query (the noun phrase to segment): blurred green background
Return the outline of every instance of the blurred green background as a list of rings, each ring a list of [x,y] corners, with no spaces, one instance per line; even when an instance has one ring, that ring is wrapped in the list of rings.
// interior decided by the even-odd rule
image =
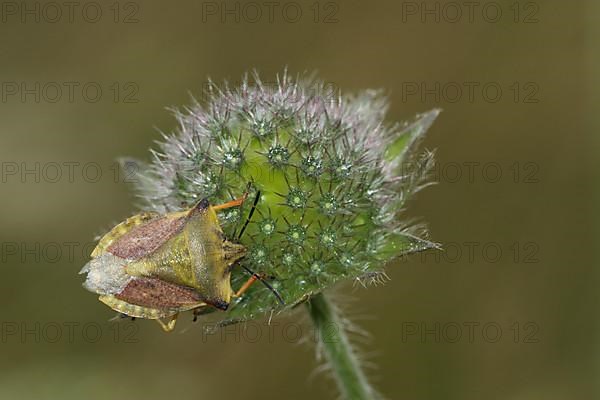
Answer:
[[[597,274],[591,250],[599,237],[593,228],[599,214],[592,207],[598,167],[592,153],[599,120],[591,106],[598,103],[598,6],[591,2],[475,2],[472,15],[465,3],[387,1],[274,2],[272,19],[268,3],[206,2],[75,2],[72,16],[64,3],[2,2],[0,29],[0,159],[2,166],[0,217],[2,251],[0,289],[0,399],[186,398],[335,399],[333,383],[317,371],[313,345],[295,340],[296,331],[310,332],[302,314],[275,317],[272,331],[261,324],[261,338],[239,327],[208,336],[186,315],[174,333],[166,336],[152,321],[108,322],[115,314],[82,288],[78,271],[87,260],[93,237],[135,211],[135,200],[122,175],[115,175],[115,158],[128,155],[147,160],[154,141],[177,126],[167,107],[189,105],[191,94],[200,99],[208,77],[237,83],[244,72],[255,68],[271,83],[286,65],[292,74],[316,70],[320,78],[345,91],[383,87],[391,98],[390,121],[399,121],[438,106],[445,110],[427,135],[424,147],[438,149],[438,183],[413,200],[406,216],[421,217],[429,223],[432,239],[446,244],[446,253],[413,256],[388,268],[391,283],[366,290],[349,284],[336,289],[350,317],[371,336],[361,347],[365,358],[378,367],[369,371],[377,388],[390,399],[535,399],[598,398]]]

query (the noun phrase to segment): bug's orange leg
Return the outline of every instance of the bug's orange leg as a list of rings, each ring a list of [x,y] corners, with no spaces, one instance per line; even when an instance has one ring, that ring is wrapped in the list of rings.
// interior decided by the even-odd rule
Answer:
[[[238,297],[242,295],[255,281],[260,280],[275,296],[281,305],[285,305],[285,303],[281,296],[265,279],[266,275],[262,273],[258,274],[252,271],[248,268],[241,264],[240,265],[241,267],[251,274],[251,276],[233,296],[234,297]]]
[[[218,205],[212,206],[213,210],[217,211],[220,210],[238,206],[241,206],[247,198],[248,196],[248,192],[245,192],[243,196],[237,199]]]
[[[171,332],[175,327],[177,321],[178,315],[179,314],[174,314],[176,315],[171,316],[166,324],[160,319],[156,319],[156,320],[161,326],[164,332]]]
[[[262,279],[257,275],[252,275],[238,290],[233,296],[234,297],[239,297],[250,288],[253,283],[260,279]]]

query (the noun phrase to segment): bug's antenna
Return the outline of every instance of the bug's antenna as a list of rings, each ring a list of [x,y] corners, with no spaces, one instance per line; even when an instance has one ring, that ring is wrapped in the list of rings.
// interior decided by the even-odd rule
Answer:
[[[260,191],[258,190],[252,207],[243,227],[239,234],[237,239],[239,240],[241,238],[249,223],[255,210],[260,197]]]
[[[254,279],[258,280],[264,284],[275,296],[281,305],[285,305],[285,303],[280,294],[266,281],[264,279],[262,276],[254,272],[247,267],[241,264],[240,265],[241,267],[253,276]]]

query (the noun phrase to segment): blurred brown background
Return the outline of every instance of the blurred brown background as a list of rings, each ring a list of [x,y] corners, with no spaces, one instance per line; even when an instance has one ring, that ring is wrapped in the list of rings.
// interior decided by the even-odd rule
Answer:
[[[346,285],[337,292],[353,299],[347,313],[372,336],[362,347],[366,358],[379,367],[371,372],[375,384],[389,399],[596,399],[598,374],[597,275],[591,249],[599,238],[593,228],[600,214],[592,208],[597,166],[592,154],[599,120],[591,105],[598,104],[598,8],[593,2],[518,2],[510,1],[465,3],[372,1],[242,3],[238,2],[75,2],[72,9],[62,3],[2,2],[0,29],[0,160],[2,164],[0,215],[2,254],[0,289],[0,398],[39,399],[169,398],[328,399],[337,396],[330,380],[316,371],[313,346],[293,341],[300,316],[279,317],[272,339],[263,325],[258,341],[236,329],[208,337],[185,316],[174,334],[164,335],[154,323],[145,321],[110,323],[113,313],[83,289],[77,273],[86,260],[94,236],[134,211],[136,202],[122,176],[115,175],[114,159],[126,155],[147,159],[154,140],[177,125],[166,107],[190,104],[190,93],[201,99],[207,77],[238,82],[244,72],[255,68],[271,83],[286,65],[292,73],[316,70],[321,78],[346,91],[383,87],[391,96],[390,121],[402,120],[436,106],[445,109],[427,136],[424,146],[438,149],[439,184],[419,194],[407,213],[428,221],[433,239],[446,244],[446,253],[415,256],[387,269],[392,280],[385,286],[366,290]]]

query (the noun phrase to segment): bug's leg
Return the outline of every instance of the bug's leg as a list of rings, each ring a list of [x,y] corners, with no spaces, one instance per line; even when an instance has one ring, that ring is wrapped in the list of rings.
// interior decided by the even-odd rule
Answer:
[[[281,305],[285,305],[285,303],[281,296],[265,279],[267,276],[263,274],[259,274],[252,272],[251,276],[238,290],[232,297],[236,298],[240,297],[243,293],[247,291],[250,286],[256,281],[260,281],[274,294],[278,301]],[[242,266],[243,268],[248,270],[247,268]]]
[[[234,297],[238,297],[242,295],[254,282],[258,280],[266,286],[274,295],[282,306],[286,304],[281,296],[265,279],[269,277],[264,274],[258,274],[254,272],[244,265],[240,264],[241,267],[247,272],[251,274],[251,276],[233,296]]]
[[[220,210],[238,206],[241,206],[247,198],[248,196],[248,192],[245,192],[240,198],[233,200],[229,201],[229,202],[218,205],[212,206],[213,210],[217,211]]]
[[[160,319],[156,319],[156,320],[161,326],[164,332],[171,332],[175,327],[178,316],[178,312],[170,317],[169,318],[168,322],[166,324]]]
[[[198,307],[197,307],[192,310],[193,314],[193,318],[192,322],[196,322],[198,318],[198,316],[206,314],[213,312],[214,308],[212,307],[208,307],[206,305]]]
[[[234,297],[239,297],[250,288],[253,283],[264,278],[257,274],[253,274],[237,291],[233,296]]]

